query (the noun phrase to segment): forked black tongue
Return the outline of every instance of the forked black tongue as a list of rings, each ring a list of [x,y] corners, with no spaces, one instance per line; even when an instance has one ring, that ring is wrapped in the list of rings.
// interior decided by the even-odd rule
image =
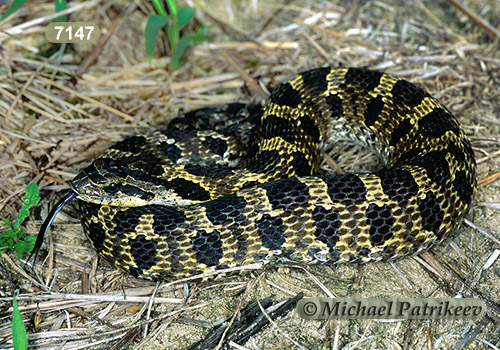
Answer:
[[[35,265],[38,253],[43,243],[44,237],[49,227],[54,219],[58,213],[69,201],[77,196],[77,192],[70,191],[60,200],[57,203],[51,210],[45,221],[43,223],[39,232],[33,249],[31,253],[26,262],[26,265],[30,261],[33,255],[34,255],[33,265]]]

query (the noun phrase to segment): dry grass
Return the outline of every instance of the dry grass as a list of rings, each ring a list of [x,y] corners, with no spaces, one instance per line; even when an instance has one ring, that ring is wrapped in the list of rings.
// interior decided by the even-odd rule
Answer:
[[[21,206],[20,198],[28,182],[38,182],[42,198],[39,209],[27,226],[28,233],[36,234],[42,219],[72,177],[110,143],[132,133],[164,125],[181,111],[212,104],[239,101],[261,101],[259,96],[296,73],[317,66],[361,66],[387,71],[423,85],[453,111],[472,140],[479,166],[479,180],[500,171],[500,37],[492,30],[480,25],[450,2],[420,1],[244,1],[195,2],[199,15],[216,39],[189,52],[189,62],[176,72],[167,72],[164,43],[150,66],[145,61],[142,29],[152,5],[147,1],[71,1],[71,21],[96,21],[104,33],[116,28],[100,51],[84,44],[61,48],[47,44],[42,33],[54,6],[51,2],[35,0],[0,25],[0,217],[14,218]],[[463,224],[446,244],[421,257],[407,259],[394,263],[368,264],[361,273],[355,266],[305,268],[299,267],[259,270],[201,283],[163,283],[156,290],[154,284],[120,274],[103,261],[99,261],[83,235],[75,212],[69,208],[59,215],[44,246],[45,258],[34,271],[24,269],[13,253],[0,255],[0,349],[11,347],[10,322],[12,293],[17,292],[24,320],[30,321],[41,311],[41,324],[26,323],[32,348],[57,349],[103,348],[184,349],[207,333],[206,327],[253,300],[274,294],[279,301],[302,291],[308,296],[452,297],[458,295],[478,297],[488,302],[488,315],[477,321],[413,321],[391,322],[359,321],[305,322],[292,313],[243,345],[249,349],[489,349],[500,348],[500,266],[498,260],[490,268],[482,269],[494,249],[500,249],[500,181],[490,180],[481,185],[467,219],[481,230]],[[494,0],[468,0],[467,5],[493,27],[500,27],[500,4]],[[374,160],[355,149],[348,158],[344,150],[336,161],[347,171]],[[92,53],[97,55],[96,62],[83,61]],[[248,75],[242,77],[236,67]]]

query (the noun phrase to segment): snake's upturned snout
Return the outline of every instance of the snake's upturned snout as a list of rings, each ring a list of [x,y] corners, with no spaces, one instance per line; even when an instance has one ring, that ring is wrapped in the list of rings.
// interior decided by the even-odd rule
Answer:
[[[69,184],[71,188],[74,192],[79,193],[83,190],[91,186],[88,176],[82,171],[74,178],[69,183]]]

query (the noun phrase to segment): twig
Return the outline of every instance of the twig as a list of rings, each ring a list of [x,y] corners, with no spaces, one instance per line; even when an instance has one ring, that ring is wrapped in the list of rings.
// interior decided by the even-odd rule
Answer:
[[[443,287],[449,295],[455,295],[460,294],[466,297],[471,297],[478,298],[484,301],[486,308],[486,315],[490,317],[498,323],[500,320],[500,305],[494,301],[493,301],[481,292],[472,287],[467,283],[466,278],[457,271],[453,269],[452,265],[444,264],[432,254],[432,252],[427,251],[420,254],[420,256],[415,256],[414,259],[426,269],[429,276]],[[428,270],[427,264],[432,268]]]
[[[258,95],[264,99],[268,99],[268,96],[262,89],[255,80],[248,75],[232,57],[226,52],[222,50],[218,52],[220,53],[219,54],[224,57],[229,64],[238,72],[244,81],[248,84],[251,89],[255,91]]]
[[[112,346],[109,350],[117,350],[125,348],[125,345],[138,335],[140,331],[140,327],[138,326],[136,327],[128,330],[119,341]]]
[[[134,121],[133,117],[114,108],[106,105],[96,100],[78,92],[75,90],[67,87],[49,79],[40,76],[40,80],[42,80],[49,84],[54,86],[61,90],[65,91],[76,96],[76,97],[80,98],[101,108],[119,116],[129,121]]]
[[[7,264],[9,264],[15,270],[16,270],[19,275],[25,278],[35,285],[42,289],[42,290],[46,290],[47,288],[46,286],[40,283],[36,280],[30,276],[21,268],[10,258],[8,254],[4,253],[0,255],[0,257],[6,260]],[[8,300],[11,301],[12,297],[7,297]],[[19,300],[19,297],[16,298]],[[0,300],[2,299],[1,297]]]
[[[470,221],[466,219],[464,219],[464,223],[465,223],[474,229],[478,231],[500,246],[500,240],[495,237],[486,231],[482,229]]]
[[[151,315],[151,312],[155,296],[160,285],[159,282],[157,282],[154,290],[150,297],[150,299],[147,307],[147,311],[146,320],[149,320]],[[148,332],[149,326],[147,323],[144,328],[143,337],[144,338],[146,338]]]
[[[299,43],[295,41],[286,41],[282,42],[276,41],[263,41],[262,43],[246,42],[222,42],[210,43],[206,44],[208,49],[250,49],[254,50],[263,49],[289,49],[294,50],[299,47]]]
[[[113,35],[118,28],[123,18],[122,16],[114,21],[111,27],[106,34],[95,47],[92,51],[84,60],[76,72],[76,76],[81,77],[87,70],[90,66],[97,58],[109,40]]]
[[[27,299],[38,304],[33,305],[20,306],[19,309],[23,311],[32,309],[36,309],[38,305],[42,308],[41,300],[60,299],[51,303],[60,303],[64,301],[72,301],[72,303],[89,301],[102,302],[127,302],[148,303],[152,298],[148,296],[143,297],[139,296],[115,295],[97,294],[98,295],[90,294],[55,293],[49,293],[51,294],[39,295],[30,295]],[[162,303],[177,304],[183,301],[182,299],[176,298],[154,297],[154,303]],[[0,297],[0,301],[11,301],[12,297]],[[19,296],[17,300],[23,300],[27,298],[26,296]]]
[[[479,187],[490,183],[494,181],[499,178],[500,178],[500,172],[498,172],[496,173],[491,175],[478,181],[477,186]]]
[[[120,328],[109,322],[100,318],[85,312],[81,310],[76,307],[69,307],[67,310],[70,312],[86,319],[95,321],[103,325],[119,330]]]
[[[483,18],[477,14],[470,8],[460,0],[450,0],[451,4],[453,5],[463,12],[468,16],[475,22],[485,29],[493,35],[497,37],[497,38],[500,37],[500,31],[493,26]]]
[[[258,305],[261,311],[269,323],[273,325],[282,335],[290,341],[297,347],[305,350],[306,348],[302,346],[298,343],[283,330],[278,326],[274,320],[275,317],[282,316],[287,312],[294,308],[298,301],[304,296],[301,292],[294,297],[280,303],[278,308],[269,313],[272,315],[267,314],[269,310],[270,312],[271,307],[266,310],[264,309],[259,300],[257,300]],[[273,308],[278,305],[274,305]]]
[[[478,325],[473,328],[468,332],[465,335],[459,343],[454,346],[453,350],[459,350],[463,349],[473,341],[474,341],[476,337],[480,334],[481,331],[494,321],[493,319],[487,316],[482,319]]]
[[[328,63],[328,64],[332,64],[335,62],[334,61],[329,55],[326,51],[311,35],[306,32],[308,31],[305,31],[302,33],[305,37],[313,46],[325,59]]]

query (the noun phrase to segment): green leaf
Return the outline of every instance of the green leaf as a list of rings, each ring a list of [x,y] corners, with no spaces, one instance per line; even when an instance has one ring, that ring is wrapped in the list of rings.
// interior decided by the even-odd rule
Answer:
[[[65,10],[67,7],[67,2],[64,0],[56,0],[55,3],[55,9],[56,13]],[[64,15],[57,17],[56,22],[66,22],[67,20],[67,15]]]
[[[12,335],[14,350],[26,350],[28,342],[27,341],[27,336],[26,329],[19,310],[17,301],[15,297],[13,299],[12,329]]]
[[[17,231],[16,231],[11,230],[0,234],[0,247],[4,248],[11,249],[15,241],[17,241]]]
[[[151,14],[148,19],[146,26],[145,33],[145,42],[146,52],[148,63],[152,63],[151,62],[156,44],[157,38],[161,29],[163,28],[168,21],[168,18],[155,15]]]
[[[0,236],[0,241],[4,241],[10,239],[14,239],[18,237],[20,233],[20,231],[18,230],[8,230],[10,231],[3,232]]]
[[[179,31],[192,19],[196,12],[196,9],[191,7],[184,7],[179,10],[178,15],[177,31]]]
[[[173,16],[174,17],[169,17],[169,21],[166,26],[166,31],[167,35],[170,45],[171,50],[174,51],[177,44],[179,40],[179,31],[176,30],[177,22],[177,17]]]
[[[204,25],[199,32],[192,36],[188,37],[184,37],[180,39],[172,55],[171,60],[169,64],[169,70],[173,71],[181,67],[184,61],[184,55],[187,49],[188,49],[195,44],[202,41],[207,40],[211,40],[213,36],[206,35],[205,32],[206,27]]]
[[[38,187],[37,187],[36,183],[30,183],[26,188],[26,194],[22,197],[23,202],[23,206],[19,212],[18,217],[14,225],[15,230],[19,229],[22,222],[27,218],[29,214],[29,210],[32,206],[36,206],[40,200]]]
[[[11,15],[21,8],[28,0],[14,0],[12,3],[0,19],[0,22],[4,20]]]
[[[19,241],[15,243],[13,248],[16,252],[18,256],[19,259],[21,259],[25,253],[31,252],[34,246],[34,242],[33,244],[30,244],[25,241]]]
[[[36,234],[35,236],[31,236],[27,237],[26,238],[24,241],[29,244],[33,244],[33,246],[37,238]],[[32,250],[31,248],[30,252]]]
[[[14,241],[12,237],[12,232],[14,231],[9,231],[9,232],[1,234],[0,237],[0,247],[12,248]]]
[[[14,228],[14,227],[10,220],[6,218],[3,219],[3,220],[6,225],[9,228],[7,229],[13,230]]]
[[[0,253],[3,253],[10,249],[12,249],[14,242],[11,238],[7,237],[2,235],[2,237],[0,237]]]
[[[200,42],[205,41],[213,40],[213,36],[206,34],[205,35],[206,27],[207,26],[203,26],[196,34],[190,37],[190,39],[193,45]]]
[[[192,44],[190,38],[191,37],[184,37],[179,40],[179,41],[172,55],[169,65],[169,70],[172,71],[177,69],[181,67],[185,60],[183,56],[185,52]]]
[[[23,254],[32,251],[36,240],[36,236],[26,237],[26,233],[20,230],[19,228],[22,222],[26,219],[29,214],[29,209],[33,206],[37,205],[40,199],[39,195],[39,191],[36,183],[30,183],[26,188],[25,192],[26,192],[22,199],[24,204],[19,213],[17,220],[13,223],[7,219],[3,219],[8,228],[7,231],[0,233],[0,254],[6,252],[7,250],[14,249],[17,253],[18,257],[21,259]]]

